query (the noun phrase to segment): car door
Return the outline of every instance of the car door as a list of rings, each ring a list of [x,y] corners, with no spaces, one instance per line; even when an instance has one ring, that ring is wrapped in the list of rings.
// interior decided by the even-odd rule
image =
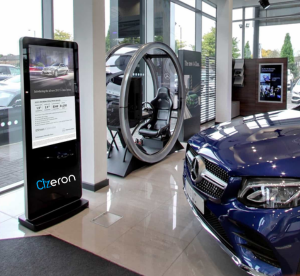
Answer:
[[[62,63],[60,63],[57,70],[58,71],[58,75],[61,75],[62,73]]]
[[[6,66],[0,66],[0,81],[1,81],[8,78],[12,77],[11,73],[10,72],[8,67]]]
[[[63,70],[63,72],[66,73],[67,69],[65,64],[63,64],[63,68],[62,66]]]

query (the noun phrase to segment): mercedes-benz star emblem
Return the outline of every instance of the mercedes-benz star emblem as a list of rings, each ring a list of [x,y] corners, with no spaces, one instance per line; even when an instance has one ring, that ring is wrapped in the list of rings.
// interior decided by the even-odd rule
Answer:
[[[202,178],[202,173],[205,169],[205,165],[204,161],[201,156],[197,155],[199,156],[194,157],[193,161],[192,162],[191,177],[193,181],[197,183],[201,181],[203,177]]]

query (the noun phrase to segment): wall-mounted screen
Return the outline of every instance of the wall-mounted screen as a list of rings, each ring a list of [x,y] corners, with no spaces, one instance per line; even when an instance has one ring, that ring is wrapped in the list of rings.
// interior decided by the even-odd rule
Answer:
[[[271,63],[267,64],[260,64],[259,67],[259,86],[258,101],[261,102],[282,103],[283,101],[283,64],[274,64]]]

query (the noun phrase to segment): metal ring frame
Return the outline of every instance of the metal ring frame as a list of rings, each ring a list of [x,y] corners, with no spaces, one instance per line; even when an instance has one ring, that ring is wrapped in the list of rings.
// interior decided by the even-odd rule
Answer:
[[[119,111],[121,130],[126,144],[131,153],[138,159],[144,162],[151,163],[155,163],[164,159],[170,152],[173,148],[179,136],[184,117],[184,111],[186,103],[186,95],[182,70],[180,64],[176,55],[172,49],[164,43],[157,42],[153,42],[141,46],[132,56],[125,70],[121,87]],[[155,91],[157,91],[157,80],[151,61],[145,57],[151,50],[161,50],[171,59],[178,75],[178,95],[179,103],[177,121],[173,134],[163,149],[156,153],[152,154],[148,154],[144,153],[138,148],[133,140],[129,125],[128,110],[128,103],[129,89],[131,78],[139,62],[144,59],[148,66],[152,77]],[[125,44],[123,45],[119,45],[113,48],[107,55],[106,62],[117,50],[129,44]]]

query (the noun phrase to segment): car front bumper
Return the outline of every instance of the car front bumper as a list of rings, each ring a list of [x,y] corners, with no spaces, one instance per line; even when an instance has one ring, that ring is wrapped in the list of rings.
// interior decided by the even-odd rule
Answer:
[[[54,71],[43,71],[42,73],[45,75],[54,75]]]
[[[300,102],[300,95],[295,94],[297,95],[293,94],[292,97],[291,101],[295,103],[296,103]]]
[[[265,209],[249,208],[245,206],[235,198],[221,202],[214,202],[194,188],[187,166],[185,163],[183,176],[184,186],[184,190],[188,201],[195,215],[205,229],[218,241],[222,248],[231,258],[236,265],[249,274],[258,276],[265,275],[271,276],[294,275],[298,275],[299,268],[299,260],[300,230],[298,225],[300,225],[300,208],[293,208],[292,210],[280,209],[275,210],[271,209]],[[259,245],[261,237],[261,244],[267,244],[277,260],[279,265],[275,265],[267,259],[258,258],[253,251],[247,249],[248,243],[245,239],[252,240],[250,233],[254,233],[253,240]],[[202,214],[190,199],[186,190],[186,184],[188,180],[195,192],[205,199],[205,212],[211,213],[211,217]],[[248,233],[243,237],[243,233]],[[228,237],[226,241],[224,235]]]
[[[250,267],[242,263],[240,259],[230,250],[224,244],[219,238],[213,231],[206,221],[200,216],[194,205],[190,199],[187,192],[185,188],[184,187],[184,191],[188,202],[194,214],[204,229],[218,242],[220,246],[226,254],[228,254],[234,263],[240,268],[249,274],[255,276],[265,276],[266,274],[261,273]]]

